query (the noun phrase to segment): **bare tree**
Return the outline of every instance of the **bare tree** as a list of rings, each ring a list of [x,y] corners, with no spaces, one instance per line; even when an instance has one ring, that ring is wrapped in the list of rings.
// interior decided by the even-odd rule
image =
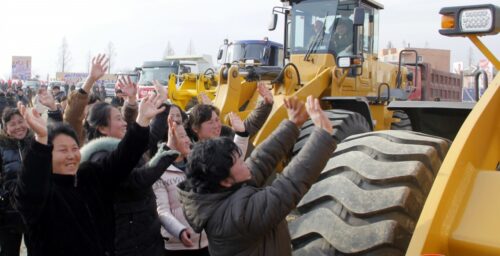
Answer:
[[[170,41],[168,41],[167,46],[165,49],[163,56],[166,57],[175,55],[175,52],[172,46]]]
[[[188,46],[186,53],[187,55],[191,55],[195,54],[194,42],[193,44],[192,40],[190,40]]]
[[[58,55],[58,67],[60,71],[64,73],[67,69],[72,59],[70,50],[67,42],[66,37],[63,37],[62,42],[59,48]]]
[[[108,58],[109,58],[108,67],[108,74],[112,73],[111,72],[111,69],[114,64],[116,55],[117,55],[116,50],[113,43],[110,41],[107,46],[106,51],[105,51]]]

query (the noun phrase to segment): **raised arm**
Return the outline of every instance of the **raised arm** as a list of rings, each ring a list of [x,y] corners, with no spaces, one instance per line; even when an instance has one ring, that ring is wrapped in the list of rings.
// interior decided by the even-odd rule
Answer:
[[[247,226],[251,234],[261,234],[271,229],[284,219],[297,204],[303,196],[317,179],[336,147],[336,144],[331,136],[333,130],[330,122],[328,118],[321,109],[318,100],[309,96],[307,107],[308,112],[316,127],[301,151],[296,155],[284,170],[282,174],[268,187],[253,194],[245,204],[245,208],[244,213]]]
[[[245,129],[248,133],[250,137],[254,136],[261,128],[264,124],[272,110],[273,104],[274,102],[272,93],[267,89],[263,83],[259,83],[257,86],[257,89],[260,95],[263,99],[253,111],[249,115],[244,122]]]
[[[160,95],[160,99],[162,99],[164,103],[162,104],[165,106],[165,110],[157,115],[153,119],[150,125],[149,153],[152,157],[157,152],[158,148],[158,143],[162,142],[165,138],[167,133],[168,126],[167,125],[167,121],[170,109],[170,105],[166,103],[167,99],[165,86],[157,81],[152,82],[155,86],[157,94]]]
[[[40,115],[35,109],[26,109],[25,106],[20,106],[20,111],[30,127],[35,132],[35,139],[27,149],[24,158],[22,169],[18,179],[16,189],[14,193],[14,198],[15,206],[20,212],[27,224],[32,224],[37,222],[44,208],[50,192],[50,184],[52,157],[52,147],[47,144],[47,130],[46,123]]]
[[[105,57],[105,55],[99,55],[93,58],[92,61],[91,71],[86,79],[84,84],[81,89],[71,92],[68,97],[68,104],[64,113],[63,120],[71,126],[75,131],[79,137],[80,145],[83,145],[85,140],[85,134],[83,126],[83,121],[85,118],[85,109],[88,104],[89,100],[89,95],[96,81],[102,77],[106,73],[108,61]]]
[[[48,121],[55,123],[59,122],[63,122],[63,116],[61,111],[57,106],[54,98],[52,94],[50,93],[45,89],[43,90],[39,90],[37,95],[40,103],[48,108],[47,114],[48,118]]]
[[[137,84],[133,83],[129,76],[125,77],[120,77],[117,82],[116,86],[121,89],[125,96],[125,100],[124,104],[122,108],[122,113],[127,124],[131,125],[137,117],[138,113],[137,94]]]
[[[143,166],[134,168],[128,178],[126,186],[128,187],[142,189],[150,187],[158,180],[165,171],[176,159],[179,155],[178,151],[172,150],[167,150],[162,146],[160,149],[151,160]]]
[[[277,129],[260,145],[254,150],[246,162],[252,172],[254,180],[258,186],[262,186],[275,169],[277,165],[286,155],[290,153],[300,133],[299,129],[308,117],[304,107],[304,104],[294,97],[290,99],[285,99],[285,106],[287,109],[289,121],[283,121]]]
[[[235,132],[234,141],[236,145],[240,148],[242,154],[241,155],[242,159],[244,159],[246,155],[248,148],[249,139],[249,135],[244,124],[244,123],[239,116],[232,112],[230,113],[229,114],[229,119],[232,127]]]
[[[86,92],[81,89],[71,92],[68,98],[68,104],[64,113],[63,117],[63,121],[69,124],[75,131],[80,141],[80,145],[81,147],[84,143],[86,135],[84,131],[83,125],[83,121],[85,117],[85,109],[88,104],[89,96]]]
[[[164,110],[164,107],[158,108],[161,104],[161,102],[157,96],[145,97],[139,106],[139,113],[135,123],[130,126],[126,133],[124,138],[121,140],[116,149],[106,156],[100,163],[102,165],[103,169],[102,175],[105,180],[114,184],[121,182],[127,179],[133,169],[147,148],[149,135],[149,123],[154,116]]]

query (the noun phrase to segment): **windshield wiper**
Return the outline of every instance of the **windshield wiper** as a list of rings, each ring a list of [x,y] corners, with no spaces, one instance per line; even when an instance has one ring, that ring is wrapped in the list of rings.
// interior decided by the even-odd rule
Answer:
[[[321,30],[316,36],[314,39],[314,40],[310,45],[306,54],[304,58],[304,61],[310,61],[310,56],[313,52],[315,53],[317,49],[323,42],[325,33],[325,29],[328,16],[328,12],[326,12],[325,17],[325,19],[321,28]]]

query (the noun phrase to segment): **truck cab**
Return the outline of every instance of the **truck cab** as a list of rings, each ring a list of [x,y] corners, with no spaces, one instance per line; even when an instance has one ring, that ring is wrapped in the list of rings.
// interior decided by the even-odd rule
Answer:
[[[220,46],[217,58],[218,65],[230,64],[235,63],[244,62],[248,60],[251,60],[264,66],[283,66],[284,50],[283,45],[276,42],[270,41],[266,38],[263,40],[240,40],[229,43],[227,39],[225,40],[223,45]]]

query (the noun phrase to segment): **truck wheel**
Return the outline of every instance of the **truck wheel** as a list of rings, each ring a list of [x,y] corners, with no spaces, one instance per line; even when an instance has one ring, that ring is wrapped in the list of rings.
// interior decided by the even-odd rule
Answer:
[[[393,114],[393,118],[396,118],[400,119],[400,122],[395,122],[391,123],[391,130],[406,130],[411,131],[412,129],[411,121],[410,120],[407,114],[403,111],[399,110],[395,110]]]
[[[333,110],[327,110],[325,111],[328,117],[332,123],[334,130],[332,136],[337,143],[339,143],[349,136],[370,131],[370,127],[365,118],[361,114],[354,112],[346,110],[338,109]],[[315,127],[312,121],[310,119],[305,122],[301,128],[300,134],[294,147],[292,153],[293,156],[297,154],[304,145],[311,133]]]
[[[380,131],[351,136],[338,145],[333,157],[328,162],[319,179],[304,196],[293,213],[288,217],[294,255],[404,255],[423,206],[432,184],[451,143],[449,140],[409,131]]]

